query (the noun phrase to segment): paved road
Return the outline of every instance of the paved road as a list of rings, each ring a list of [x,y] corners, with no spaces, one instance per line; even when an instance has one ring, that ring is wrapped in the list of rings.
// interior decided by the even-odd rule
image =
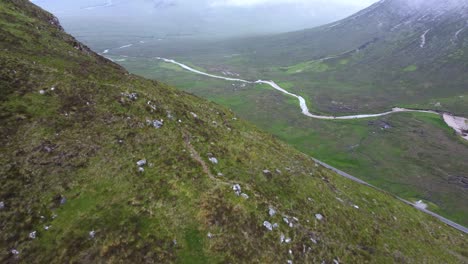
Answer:
[[[397,198],[399,200],[417,209],[438,219],[444,223],[466,234],[468,234],[468,228],[456,223],[437,214],[425,209],[417,207],[412,203],[406,200],[401,198],[394,195],[391,195]],[[321,161],[314,158],[312,158],[315,162],[325,167],[326,168],[331,170],[344,177],[352,180],[363,185],[365,185],[371,187],[380,191],[387,192],[370,184],[355,177],[342,171],[335,168]]]

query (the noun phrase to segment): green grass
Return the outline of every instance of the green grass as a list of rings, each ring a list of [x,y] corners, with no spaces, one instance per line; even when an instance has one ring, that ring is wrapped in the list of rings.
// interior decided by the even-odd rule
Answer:
[[[0,4],[0,18],[7,12],[17,18],[14,22],[2,19],[6,26],[0,32],[0,49],[10,51],[0,53],[1,120],[0,159],[0,200],[6,204],[0,212],[0,259],[2,263],[21,262],[28,263],[101,262],[208,263],[283,263],[292,258],[296,263],[331,262],[335,259],[345,263],[436,262],[467,262],[466,239],[457,231],[395,199],[391,195],[351,182],[315,164],[310,158],[242,120],[229,110],[161,83],[129,74],[118,66],[95,55],[50,23],[51,16],[33,6],[29,1],[17,0]],[[15,43],[17,33],[31,31],[36,37],[35,41]],[[299,218],[295,228],[291,228],[282,222],[282,215]],[[278,229],[269,233],[262,225],[265,220],[279,223]],[[231,188],[237,182],[250,199],[236,196]],[[146,125],[146,120],[164,119],[164,126],[159,129]],[[149,160],[144,172],[139,172],[135,162],[144,158]],[[279,244],[281,232],[293,239],[290,244]],[[138,92],[138,99],[133,101],[121,93]],[[38,90],[50,88],[52,83],[56,89],[38,97]],[[269,206],[275,207],[279,213],[271,219],[268,215]],[[314,213],[320,213],[326,217],[322,222],[314,220]],[[209,154],[219,158],[219,164],[209,163]],[[291,106],[279,103],[271,105],[272,109]],[[31,231],[37,231],[37,239],[28,238]],[[18,257],[9,253],[11,249],[20,250]],[[60,204],[60,197],[67,197],[66,204]],[[148,100],[156,106],[156,111],[148,106]],[[260,100],[264,93],[259,92],[254,98]],[[23,17],[32,18],[33,27]],[[311,236],[318,240],[318,245],[311,242]],[[273,172],[264,176],[265,168]],[[180,80],[189,85],[191,79]],[[96,231],[94,239],[88,234]],[[210,240],[208,233],[215,234]]]
[[[304,152],[329,163],[334,166],[352,174],[401,197],[409,199],[414,198],[430,200],[438,206],[431,207],[435,211],[453,220],[466,225],[468,208],[461,203],[459,197],[467,196],[461,188],[449,182],[452,176],[468,169],[462,158],[468,153],[467,144],[455,136],[453,131],[437,116],[429,114],[400,114],[376,119],[337,121],[326,121],[312,120],[301,115],[296,98],[286,96],[268,87],[262,90],[256,85],[243,90],[232,90],[229,83],[183,72],[176,72],[164,69],[160,69],[145,77],[165,80],[181,88],[218,103],[229,107],[235,112]],[[293,82],[279,82],[280,86],[292,92],[296,88]],[[391,130],[381,130],[377,123],[382,121],[392,124]],[[307,99],[308,106],[314,108],[314,102],[301,92],[299,94]],[[132,65],[123,65],[133,71]],[[402,105],[408,107],[420,108],[421,107]],[[136,70],[134,72],[140,74],[145,74]],[[439,183],[442,176],[444,183]],[[373,121],[376,125],[368,125]],[[438,144],[431,143],[434,139]],[[437,182],[434,188],[433,182]]]
[[[413,64],[414,65],[410,65],[404,68],[403,71],[406,72],[413,72],[417,70],[418,70],[418,66]]]

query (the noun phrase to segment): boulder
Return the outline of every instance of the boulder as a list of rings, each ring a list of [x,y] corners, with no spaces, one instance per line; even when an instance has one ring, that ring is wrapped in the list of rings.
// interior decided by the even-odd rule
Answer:
[[[145,159],[141,159],[143,160],[140,160],[136,163],[138,167],[142,167],[146,165],[147,164],[147,160]]]
[[[274,230],[273,229],[273,225],[269,222],[268,221],[264,221],[263,223],[264,224],[262,225],[270,231]]]
[[[241,195],[241,186],[238,184],[234,184],[232,188],[234,192],[235,192],[237,196]]]
[[[316,214],[315,216],[317,220],[321,221],[323,218],[324,217],[320,214]]]

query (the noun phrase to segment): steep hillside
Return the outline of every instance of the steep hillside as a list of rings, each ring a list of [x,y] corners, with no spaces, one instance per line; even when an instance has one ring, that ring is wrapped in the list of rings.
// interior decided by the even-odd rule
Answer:
[[[159,263],[386,263],[396,262],[417,263],[464,263],[468,257],[466,236],[434,219],[398,201],[389,195],[344,179],[318,165],[314,161],[236,117],[223,108],[160,83],[129,74],[120,67],[97,55],[62,31],[56,19],[25,0],[0,1],[0,120],[1,137],[0,142],[0,259],[2,263],[65,263],[136,262]]]

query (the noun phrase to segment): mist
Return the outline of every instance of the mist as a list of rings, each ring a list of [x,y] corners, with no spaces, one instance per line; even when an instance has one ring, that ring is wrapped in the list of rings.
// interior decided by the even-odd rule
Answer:
[[[168,39],[173,38],[211,39],[264,34],[277,33],[298,30],[332,22],[350,15],[372,4],[375,0],[362,0],[358,1],[342,0],[204,0],[197,1],[185,0],[87,0],[80,1],[66,0],[61,1],[53,0],[37,0],[33,2],[58,16],[66,30],[86,42],[93,40],[98,36],[103,40],[118,36],[123,37],[136,36],[142,38]]]

